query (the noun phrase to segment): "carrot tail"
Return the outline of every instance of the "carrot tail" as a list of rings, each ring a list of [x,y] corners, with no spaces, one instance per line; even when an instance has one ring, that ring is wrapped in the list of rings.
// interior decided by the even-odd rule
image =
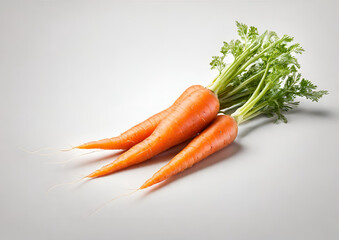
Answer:
[[[180,143],[195,135],[208,125],[216,116],[219,110],[219,103],[218,99],[214,93],[207,89],[204,88],[193,93],[189,96],[179,105],[161,122],[150,136],[140,143],[134,146],[120,156],[113,162],[107,165],[87,176],[88,177],[98,177],[112,173],[127,167],[144,161],[171,147]]]
[[[200,134],[196,137],[178,154],[166,165],[163,167],[141,186],[140,189],[144,189],[165,180],[174,175],[190,167],[194,164],[202,160],[208,156],[225,147],[234,141],[237,135],[237,131],[238,129],[236,121],[230,116],[226,115],[220,115]]]
[[[74,148],[83,149],[128,149],[150,136],[154,130],[158,125],[173,109],[175,107],[180,104],[189,96],[194,92],[200,89],[203,89],[203,86],[199,85],[192,85],[182,93],[180,97],[176,100],[172,106],[154,115],[137,125],[128,130],[120,135],[116,137],[104,139],[96,141],[92,141],[87,143],[85,143]]]
[[[161,120],[165,118],[171,110],[171,107],[158,113],[147,119],[141,123],[133,127],[120,135],[116,137],[103,139],[101,140],[89,142],[76,147],[80,149],[103,149],[107,150],[118,149],[128,149],[150,136]]]

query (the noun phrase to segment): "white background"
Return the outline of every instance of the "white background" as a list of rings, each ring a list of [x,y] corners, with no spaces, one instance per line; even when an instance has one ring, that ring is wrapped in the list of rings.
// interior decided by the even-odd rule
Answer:
[[[227,239],[234,240],[309,239],[333,240],[339,238],[338,149],[338,17],[338,1],[115,1],[51,1],[34,1],[0,0],[0,150],[1,154],[0,179],[0,239]],[[291,35],[307,50],[300,58],[303,75],[331,93],[318,103],[312,103],[302,100],[300,108],[288,114],[289,124],[273,124],[271,119],[260,118],[240,127],[236,142],[188,170],[158,186],[111,202],[94,214],[90,214],[101,204],[114,197],[136,188],[173,157],[180,147],[175,148],[147,162],[107,177],[59,187],[47,192],[51,186],[76,180],[116,158],[117,151],[99,152],[84,156],[78,156],[88,151],[59,152],[55,150],[88,141],[116,135],[153,114],[169,106],[184,89],[193,84],[207,85],[217,73],[209,70],[210,57],[217,54],[223,42],[236,37],[235,20],[258,27],[262,31],[268,29]],[[52,148],[38,153],[26,153],[44,147]],[[66,164],[52,164],[76,157]]]

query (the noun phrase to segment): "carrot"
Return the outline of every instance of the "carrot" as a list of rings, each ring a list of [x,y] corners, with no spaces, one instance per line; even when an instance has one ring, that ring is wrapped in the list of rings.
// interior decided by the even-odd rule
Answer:
[[[178,154],[167,164],[164,166],[142,185],[139,189],[144,189],[165,180],[174,175],[190,167],[194,164],[202,160],[208,156],[212,154],[225,147],[234,141],[237,135],[238,126],[235,120],[231,116],[227,115],[219,115],[202,133],[197,136]]]
[[[217,97],[213,92],[206,88],[202,88],[194,92],[186,98],[183,101],[180,105],[176,106],[168,116],[160,122],[160,123],[150,136],[121,155],[113,162],[86,176],[91,178],[98,177],[112,173],[127,167],[144,161],[182,142],[195,135],[208,125],[216,116],[219,110],[219,102]]]
[[[193,85],[186,89],[174,103],[173,105],[166,109],[154,115],[142,122],[128,130],[116,137],[103,139],[97,141],[93,141],[80,145],[74,148],[85,149],[128,149],[147,138],[147,137],[151,135],[154,130],[158,125],[173,109],[175,107],[181,103],[186,97],[190,95],[197,90],[204,88],[200,85]]]
[[[208,156],[225,147],[235,140],[238,132],[238,125],[261,115],[265,115],[271,117],[276,116],[278,121],[288,122],[283,113],[298,105],[295,97],[304,97],[316,102],[329,92],[322,90],[316,91],[317,86],[302,77],[299,71],[300,66],[295,55],[303,52],[303,48],[297,43],[291,44],[293,38],[287,35],[280,37],[274,32],[266,31],[260,35],[254,26],[249,27],[244,24],[237,22],[238,32],[241,40],[233,40],[229,43],[225,42],[221,49],[221,56],[214,56],[210,64],[212,69],[220,70],[218,76],[208,85],[208,89],[201,87],[175,103],[168,109],[150,118],[146,122],[136,126],[137,130],[131,131],[130,136],[104,140],[104,145],[112,147],[114,141],[121,142],[119,146],[132,147],[127,151],[119,156],[117,160],[88,175],[91,178],[103,176],[144,161],[171,147],[192,137],[196,136],[188,145],[167,164],[142,185],[139,189],[144,189],[162,181],[190,167]],[[225,114],[233,113],[229,115],[216,116],[219,110]],[[234,59],[231,63],[225,62],[229,59]]]

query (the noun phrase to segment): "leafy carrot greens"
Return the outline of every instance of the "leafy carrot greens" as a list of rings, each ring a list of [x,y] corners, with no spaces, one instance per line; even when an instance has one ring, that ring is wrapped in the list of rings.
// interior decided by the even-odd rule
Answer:
[[[306,80],[298,73],[300,66],[296,57],[305,50],[297,43],[292,43],[293,38],[287,35],[280,37],[273,31],[266,31],[262,34],[259,34],[257,28],[236,22],[240,39],[224,42],[220,52],[222,56],[213,56],[210,64],[212,69],[217,69],[220,73],[208,87],[217,94],[220,102],[220,109],[224,110],[223,112],[228,114],[232,113],[234,108],[238,108],[232,115],[238,122],[238,124],[262,114],[269,116],[276,116],[278,121],[287,122],[287,118],[282,113],[289,110],[299,104],[295,100],[296,97],[305,97],[313,101],[318,101],[328,91],[316,91],[317,86]],[[234,58],[233,62],[228,64],[225,61],[230,54]]]

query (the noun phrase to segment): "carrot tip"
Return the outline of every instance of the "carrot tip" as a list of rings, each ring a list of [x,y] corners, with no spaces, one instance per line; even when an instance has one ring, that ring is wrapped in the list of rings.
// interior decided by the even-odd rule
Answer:
[[[120,198],[129,196],[133,194],[139,190],[141,189],[137,189],[135,190],[134,190],[131,192],[119,195],[103,203],[94,210],[90,215],[94,215],[96,213],[101,209],[107,205],[111,202]]]
[[[97,176],[96,171],[92,173],[91,173],[84,177],[87,178],[96,178]]]
[[[60,151],[65,152],[73,150],[74,149],[78,147],[74,147],[70,146],[72,147],[64,149],[59,149]]]
[[[138,188],[138,190],[142,190],[148,187],[145,182],[143,185]]]
[[[40,156],[49,156],[54,155],[58,153],[59,149],[51,147],[44,147],[46,148],[42,148],[35,150],[28,150],[24,148],[21,148],[21,150],[25,152],[30,154],[34,154]]]
[[[87,177],[83,177],[74,181],[63,183],[58,184],[54,185],[47,189],[46,194],[48,194],[50,192],[54,189],[61,186],[69,185],[77,183],[86,178]]]
[[[86,144],[83,144],[73,147],[73,149],[86,149]]]

